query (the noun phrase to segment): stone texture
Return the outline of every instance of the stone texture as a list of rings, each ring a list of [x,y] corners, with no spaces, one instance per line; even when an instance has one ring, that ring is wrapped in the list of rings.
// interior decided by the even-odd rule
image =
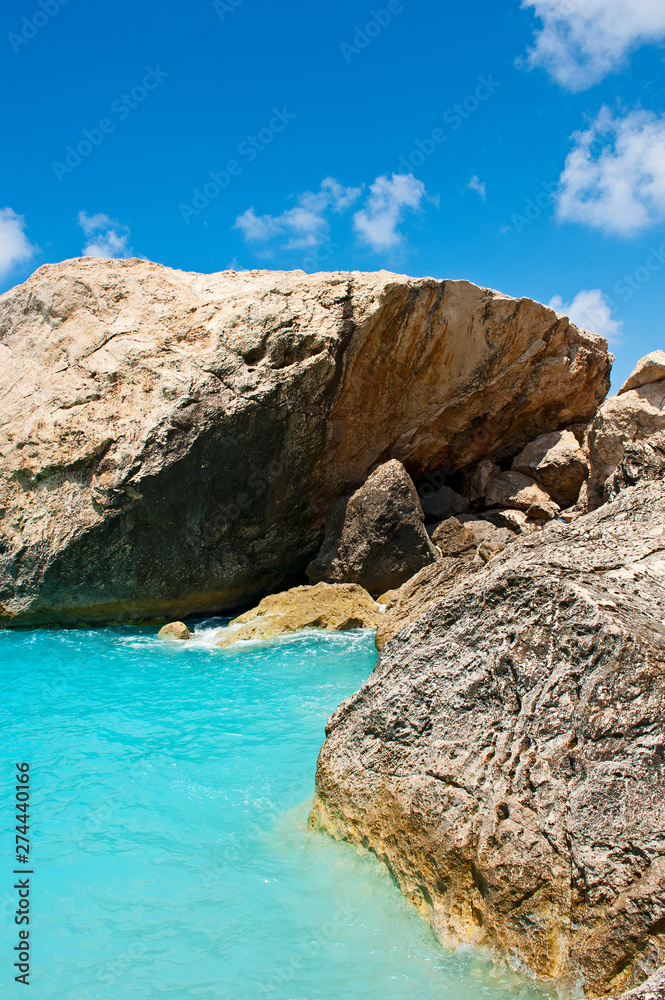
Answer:
[[[542,435],[532,442],[513,460],[512,469],[532,478],[543,488],[560,507],[567,508],[577,501],[582,483],[587,479],[589,472],[589,464],[573,433],[569,429]]]
[[[182,622],[172,622],[163,626],[158,632],[158,636],[164,638],[168,638],[180,640],[188,640],[192,637],[189,628]]]
[[[218,646],[225,647],[244,640],[271,639],[283,634],[313,628],[342,631],[358,628],[375,628],[380,614],[377,604],[363,588],[354,584],[334,584],[320,583],[315,586],[303,586],[264,598],[257,606],[233,620],[228,628],[218,632]]]
[[[520,510],[508,509],[497,509],[484,512],[484,517],[499,529],[508,530],[517,535],[533,533],[541,528],[546,523],[544,519],[533,519],[528,517],[526,512]]]
[[[425,514],[435,518],[446,519],[457,514],[466,513],[469,508],[469,500],[457,493],[448,486],[444,485],[433,493],[421,496],[422,508]]]
[[[406,625],[422,616],[430,605],[450,592],[461,578],[478,571],[483,561],[470,559],[466,553],[458,557],[444,557],[434,564],[423,569],[399,588],[382,596],[379,601],[385,608],[378,621],[375,643],[379,652],[386,643]]]
[[[464,527],[473,535],[476,546],[485,541],[507,544],[514,539],[515,535],[513,531],[504,526],[497,526],[488,520],[480,519],[472,521],[464,522]]]
[[[617,396],[626,392],[654,382],[657,382],[665,379],[665,352],[661,350],[657,350],[644,357],[639,361],[630,376],[618,391]]]
[[[336,501],[327,520],[324,541],[318,556],[307,568],[309,583],[328,582],[356,583],[375,595],[399,586],[422,568],[436,560],[438,554],[424,527],[424,517],[415,487],[400,461],[393,460],[380,466],[353,495]]]
[[[373,673],[358,693],[340,705],[327,725],[327,738],[319,758],[312,822],[333,834],[369,848],[386,861],[405,894],[428,915],[439,938],[453,948],[465,941],[500,951],[544,977],[584,986],[587,997],[620,993],[639,984],[665,961],[665,485],[649,483],[624,490],[613,502],[567,526],[554,522],[535,535],[520,538],[477,574],[463,577],[387,644]]]
[[[483,500],[485,497],[488,484],[492,478],[501,472],[501,468],[489,459],[484,459],[469,470],[463,477],[460,489],[460,493],[471,502]]]
[[[533,479],[518,472],[501,472],[491,480],[487,487],[485,502],[487,507],[504,507],[524,511],[528,517],[551,519],[555,516],[558,509],[549,496]]]
[[[205,276],[171,270],[147,261],[82,259],[41,267],[29,280],[0,297],[0,625],[164,617],[168,620],[234,608],[296,582],[321,545],[324,524],[334,501],[358,488],[376,465],[395,457],[417,478],[448,460],[463,469],[488,456],[514,455],[536,434],[591,417],[608,388],[610,364],[605,342],[529,299],[516,300],[466,282],[411,278],[387,273],[224,272]]]
[[[597,507],[617,491],[622,481],[621,465],[626,457],[626,481],[636,483],[644,473],[644,478],[662,478],[662,466],[658,457],[665,432],[665,381],[659,381],[610,397],[600,406],[588,431],[585,448],[591,468],[588,484],[588,504],[591,509]],[[618,473],[613,485],[607,481],[613,478]],[[633,464],[632,476],[629,468]]]
[[[470,552],[474,552],[478,544],[475,534],[455,517],[451,517],[438,524],[431,536],[433,543],[437,546],[444,557],[451,557]]]

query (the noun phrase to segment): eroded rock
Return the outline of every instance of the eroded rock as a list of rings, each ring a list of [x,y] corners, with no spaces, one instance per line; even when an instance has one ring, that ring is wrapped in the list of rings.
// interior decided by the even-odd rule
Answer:
[[[488,483],[485,501],[487,507],[508,508],[524,511],[528,517],[551,519],[555,516],[559,508],[550,497],[533,479],[518,472],[509,471],[500,473]]]
[[[427,914],[438,937],[452,948],[465,941],[500,950],[544,977],[571,982],[579,977],[588,997],[620,993],[639,984],[665,960],[665,485],[650,483],[627,489],[611,503],[567,526],[554,521],[536,535],[520,538],[477,573],[453,579],[446,593],[391,638],[367,683],[331,716],[318,766],[312,822],[334,835],[368,847],[387,863],[405,894]]]
[[[327,520],[324,541],[318,556],[306,569],[309,582],[340,582],[357,583],[374,595],[398,587],[422,568],[438,559],[438,554],[425,529],[423,512],[413,483],[400,462],[393,460],[380,466],[353,495],[336,501]]]
[[[512,469],[536,481],[560,507],[567,508],[577,501],[582,484],[589,475],[589,463],[573,433],[569,429],[542,435],[532,442],[513,460]]]
[[[639,360],[634,370],[618,391],[618,395],[651,383],[665,380],[665,351],[657,350]]]
[[[216,645],[224,647],[246,640],[265,640],[274,638],[282,634],[307,629],[322,629],[334,631],[344,631],[359,628],[375,628],[380,614],[378,606],[371,596],[360,586],[353,584],[334,584],[320,583],[315,586],[304,586],[266,597],[254,608],[234,619],[226,629],[219,631]]]

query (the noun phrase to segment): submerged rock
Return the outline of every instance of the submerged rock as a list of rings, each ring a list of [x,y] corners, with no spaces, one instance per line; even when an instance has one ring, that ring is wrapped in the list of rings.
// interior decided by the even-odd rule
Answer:
[[[620,993],[639,983],[665,962],[665,485],[650,483],[624,490],[616,500],[566,526],[555,521],[537,534],[520,538],[479,572],[453,579],[444,594],[388,642],[369,681],[331,716],[318,765],[312,821],[335,836],[366,846],[387,862],[404,893],[427,914],[438,937],[452,948],[465,941],[498,950],[542,976],[572,982],[579,977],[588,997]]]
[[[341,631],[359,628],[376,628],[380,612],[377,604],[363,588],[354,584],[334,584],[320,583],[315,586],[302,586],[264,598],[257,607],[234,619],[228,628],[219,632],[216,645],[223,647],[245,640],[270,639],[285,633],[314,628]]]
[[[188,640],[192,637],[189,628],[182,622],[172,622],[163,626],[158,632],[158,636],[164,638],[168,638],[180,640]]]
[[[298,579],[319,549],[332,503],[360,487],[377,463],[396,458],[417,478],[447,460],[464,469],[485,458],[513,456],[537,434],[591,417],[609,386],[610,357],[604,340],[577,328],[547,307],[526,299],[517,300],[466,282],[411,278],[387,273],[224,272],[208,275],[171,270],[148,261],[81,259],[41,267],[28,281],[0,296],[0,529],[0,625],[97,621],[220,612],[253,601]]]
[[[422,568],[436,560],[438,554],[424,527],[424,516],[414,484],[399,461],[393,460],[380,466],[353,495],[336,501],[327,521],[324,541],[318,556],[306,569],[309,582],[341,582],[356,583],[375,595],[399,586]]]

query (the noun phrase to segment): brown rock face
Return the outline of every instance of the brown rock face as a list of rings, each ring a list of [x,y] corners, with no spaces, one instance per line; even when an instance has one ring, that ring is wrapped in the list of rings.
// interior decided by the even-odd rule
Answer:
[[[464,577],[386,644],[367,683],[332,715],[318,763],[313,822],[334,835],[368,847],[388,864],[405,894],[428,915],[440,940],[453,947],[468,941],[500,951],[546,978],[582,982],[588,996],[617,995],[643,981],[665,961],[665,485],[650,483],[624,490],[617,499],[567,526],[557,522],[535,535],[520,538],[476,574]]]
[[[665,379],[665,351],[659,350],[649,354],[640,360],[627,380],[618,391],[617,396],[636,388]]]
[[[161,616],[176,620],[194,612],[220,612],[291,584],[317,553],[332,502],[361,485],[376,464],[396,458],[417,476],[448,460],[465,469],[482,458],[514,454],[537,434],[590,418],[608,388],[610,362],[605,343],[530,299],[515,300],[465,282],[413,279],[384,272],[319,274],[255,272],[202,275],[173,271],[146,261],[81,259],[40,268],[26,283],[0,296],[0,534],[0,625]]]
[[[569,429],[540,436],[530,444],[513,460],[512,469],[533,478],[552,498],[561,507],[569,507],[577,501],[582,484],[588,476],[589,472],[588,462],[573,433]]]
[[[335,631],[343,631],[359,628],[375,628],[379,615],[378,606],[363,588],[354,584],[332,584],[320,583],[315,586],[304,586],[264,598],[257,607],[236,618],[228,628],[219,632],[217,646],[225,647],[244,640],[274,638],[282,634],[309,628],[317,628]]]
[[[501,472],[491,480],[487,486],[485,501],[487,507],[506,507],[525,512],[530,517],[549,519],[554,517],[558,508],[552,501],[548,493],[539,487],[535,480],[518,472]]]
[[[438,554],[425,529],[423,512],[413,483],[400,462],[393,460],[380,466],[352,496],[341,498],[334,503],[327,521],[323,546],[317,557],[306,569],[310,583],[324,582],[357,583],[375,596],[399,586],[425,566],[435,561]]]

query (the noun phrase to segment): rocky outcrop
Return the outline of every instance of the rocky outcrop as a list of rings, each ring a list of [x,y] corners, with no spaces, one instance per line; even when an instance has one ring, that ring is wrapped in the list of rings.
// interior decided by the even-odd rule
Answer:
[[[582,484],[589,476],[589,464],[574,434],[569,429],[542,435],[528,445],[513,461],[512,466],[513,470],[533,478],[561,508],[566,508],[576,503]]]
[[[444,519],[462,513],[466,513],[469,509],[469,500],[457,493],[448,486],[443,485],[436,491],[422,497],[422,508],[425,514],[435,518]]]
[[[466,525],[461,523],[456,517],[451,517],[439,523],[431,536],[433,542],[439,550],[442,556],[452,557],[475,551],[478,543],[474,534]]]
[[[359,628],[375,628],[379,617],[379,606],[362,587],[352,584],[332,584],[320,583],[315,586],[303,586],[264,598],[257,607],[234,619],[227,628],[218,633],[217,646],[225,647],[241,641],[274,638],[282,634],[307,629],[322,629],[336,631],[344,631]]]
[[[448,459],[462,470],[483,458],[515,455],[535,435],[591,417],[608,388],[610,362],[605,342],[532,300],[516,300],[466,282],[411,278],[385,273],[224,272],[207,276],[170,270],[147,261],[82,259],[41,267],[27,282],[0,296],[0,533],[0,625],[161,617],[172,619],[237,607],[296,581],[321,546],[324,524],[334,501],[358,488],[377,464],[397,458],[415,478]]]
[[[386,862],[407,897],[427,914],[438,937],[451,947],[466,941],[501,952],[543,977],[573,982],[580,978],[588,996],[616,995],[639,984],[665,960],[665,485],[649,483],[626,489],[612,502],[568,525],[555,521],[536,534],[520,537],[485,567],[469,575],[470,563],[458,559],[463,571],[434,602],[389,640],[369,681],[331,716],[319,760],[312,822],[333,835],[367,847]],[[420,572],[421,577],[434,573],[444,560]]]
[[[591,472],[588,484],[588,504],[593,509],[612,497],[625,485],[632,485],[643,479],[662,479],[665,466],[661,458],[665,441],[665,380],[649,383],[608,398],[599,408],[587,432],[585,448],[590,462]]]
[[[651,383],[665,380],[665,351],[657,350],[639,360],[634,370],[618,391],[618,395]]]
[[[159,637],[169,639],[184,640],[188,640],[192,637],[189,629],[183,622],[172,622],[165,625],[159,630],[158,635]]]
[[[425,529],[423,512],[413,483],[400,462],[393,460],[380,466],[356,492],[335,502],[327,521],[323,545],[317,557],[306,569],[309,582],[345,582],[358,584],[374,595],[398,587],[422,568],[436,560],[438,554]]]

